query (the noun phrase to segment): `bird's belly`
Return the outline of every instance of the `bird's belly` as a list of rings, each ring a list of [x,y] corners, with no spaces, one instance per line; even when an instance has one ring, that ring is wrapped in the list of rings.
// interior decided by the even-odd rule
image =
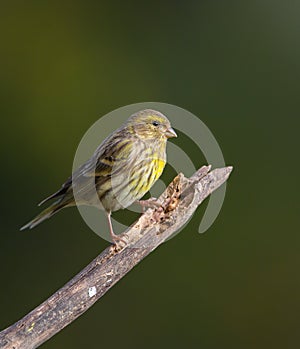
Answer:
[[[160,159],[156,159],[152,161],[152,165],[150,166],[149,167],[141,177],[140,180],[136,180],[136,181],[132,183],[132,191],[136,193],[136,195],[140,198],[151,189],[151,188],[157,180],[161,175],[164,169],[166,161]]]
[[[107,192],[101,199],[102,204],[107,211],[115,211],[129,206],[136,201],[142,198],[150,189],[157,180],[161,175],[165,166],[166,161],[163,159],[155,159],[147,166],[137,166],[133,168],[127,176],[122,178],[121,181],[119,177],[115,178],[112,178],[111,184],[111,190]]]
[[[130,184],[130,191],[132,194],[133,199],[131,203],[138,200],[144,196],[151,188],[161,175],[165,166],[165,160],[159,159],[154,159],[148,167],[141,172],[136,173],[133,177],[134,178]]]

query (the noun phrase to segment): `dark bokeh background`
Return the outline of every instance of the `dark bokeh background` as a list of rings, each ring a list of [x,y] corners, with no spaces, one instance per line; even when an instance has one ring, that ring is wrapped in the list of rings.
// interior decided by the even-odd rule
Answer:
[[[152,4],[81,1],[2,1],[0,6],[1,174],[1,295],[0,328],[4,328],[24,315],[53,293],[95,257],[108,243],[89,230],[76,210],[67,210],[34,230],[20,233],[17,229],[38,211],[34,205],[46,195],[57,189],[70,172],[76,147],[86,130],[102,115],[122,105],[146,101],[159,101],[178,105],[201,117],[217,138],[227,163],[235,166],[221,214],[206,234],[198,235],[197,228],[203,208],[186,229],[147,258],[82,317],[42,346],[46,349],[57,348],[169,348],[294,348],[300,345],[299,318],[300,311],[299,242],[299,172],[300,2],[290,0],[208,1],[167,1]]]

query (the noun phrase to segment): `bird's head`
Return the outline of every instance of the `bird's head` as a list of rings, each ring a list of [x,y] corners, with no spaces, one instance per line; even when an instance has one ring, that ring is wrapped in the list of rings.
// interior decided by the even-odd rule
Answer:
[[[166,116],[159,112],[151,109],[145,109],[134,114],[127,120],[126,125],[129,129],[133,131],[136,135],[142,139],[166,139],[170,138],[177,137],[177,135]]]

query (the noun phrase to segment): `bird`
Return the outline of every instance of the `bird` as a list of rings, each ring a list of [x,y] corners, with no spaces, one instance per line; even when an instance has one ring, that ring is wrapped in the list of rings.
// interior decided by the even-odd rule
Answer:
[[[166,165],[166,150],[167,140],[177,136],[167,117],[159,111],[151,109],[145,109],[137,112],[130,116],[125,123],[106,138],[98,147],[92,156],[75,171],[63,184],[59,190],[42,201],[39,206],[51,200],[55,200],[53,203],[19,230],[32,229],[64,208],[79,205],[100,206],[106,213],[110,235],[113,243],[117,244],[121,239],[113,230],[111,219],[112,212],[126,208],[143,197],[160,177]]]

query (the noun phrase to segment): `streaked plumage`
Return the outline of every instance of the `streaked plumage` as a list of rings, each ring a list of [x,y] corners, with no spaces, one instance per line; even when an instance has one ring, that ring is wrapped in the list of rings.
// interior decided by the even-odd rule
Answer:
[[[21,229],[32,228],[62,209],[62,208],[77,205],[96,205],[100,201],[108,216],[111,235],[114,241],[117,240],[117,236],[113,233],[110,218],[111,212],[127,207],[144,196],[161,175],[166,164],[166,143],[168,138],[177,136],[170,123],[166,117],[158,111],[147,109],[133,114],[121,127],[105,139],[96,150],[93,156],[85,163],[62,185],[61,189],[41,202],[40,205],[52,199],[57,199],[54,203]]]

